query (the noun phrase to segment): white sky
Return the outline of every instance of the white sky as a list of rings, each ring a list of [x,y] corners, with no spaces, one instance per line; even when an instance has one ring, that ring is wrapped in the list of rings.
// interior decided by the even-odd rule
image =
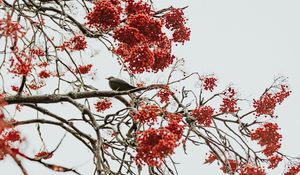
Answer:
[[[187,2],[190,6],[187,11],[190,19],[189,24],[192,30],[191,42],[178,52],[186,59],[186,67],[190,72],[197,71],[204,73],[215,73],[222,83],[233,83],[243,97],[256,98],[271,84],[274,78],[279,75],[287,76],[292,90],[292,94],[282,105],[278,107],[276,112],[279,116],[278,120],[283,136],[283,142],[282,151],[291,155],[300,155],[300,143],[299,139],[300,113],[299,109],[300,87],[300,25],[300,1],[256,0],[200,0]],[[188,174],[201,174],[211,175],[215,174],[211,167],[207,166],[203,169],[198,161],[194,157],[186,165],[192,165],[185,171],[193,170]],[[275,175],[279,174],[283,171],[276,171],[269,173]],[[216,174],[221,174],[219,170]]]
[[[289,77],[289,82],[292,90],[292,94],[282,105],[278,107],[276,112],[279,116],[278,121],[281,128],[281,132],[284,136],[283,141],[282,151],[291,155],[300,155],[300,143],[299,139],[300,113],[299,109],[300,105],[300,60],[300,1],[294,0],[281,1],[276,0],[174,0],[164,0],[163,4],[171,4],[168,2],[173,2],[174,6],[190,5],[186,12],[189,19],[188,25],[190,26],[192,31],[191,42],[185,44],[184,47],[176,47],[175,51],[179,57],[184,57],[186,61],[185,69],[189,72],[197,71],[203,74],[215,73],[222,85],[233,83],[241,95],[250,99],[255,98],[263,92],[265,88],[271,84],[274,78],[279,75],[283,75]],[[182,163],[178,166],[180,174],[186,174],[195,175],[199,174],[210,175],[221,174],[217,167],[202,165],[206,153],[203,148],[190,148],[189,155],[185,156],[181,154],[175,156],[177,161]],[[104,60],[107,55],[101,58],[105,66],[99,67],[99,79],[103,80],[106,75],[117,74],[118,70],[116,63],[109,60]],[[4,161],[0,161],[0,174],[15,175],[20,174],[10,159]],[[55,175],[60,173],[51,172],[30,162],[25,166],[30,169],[31,175],[44,174]],[[74,155],[73,149],[63,151],[63,157],[70,158],[66,160],[61,159],[61,162],[73,161],[70,157],[74,156],[74,160],[79,158]],[[71,148],[75,147],[74,143],[65,141],[63,142]],[[280,174],[281,170],[269,173],[272,175]],[[78,155],[84,157],[84,152],[79,152]],[[101,50],[100,56],[107,51]],[[85,159],[78,161],[83,163]]]

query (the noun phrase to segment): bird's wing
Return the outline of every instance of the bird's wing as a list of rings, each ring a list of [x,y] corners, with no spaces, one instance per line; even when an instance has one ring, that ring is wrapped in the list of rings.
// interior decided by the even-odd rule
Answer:
[[[118,78],[114,78],[111,80],[117,83],[123,84],[127,84],[130,85],[130,84],[123,80]]]
[[[113,78],[113,81],[121,85],[125,85],[129,87],[135,88],[137,88],[131,85],[127,82],[121,79],[117,78]]]

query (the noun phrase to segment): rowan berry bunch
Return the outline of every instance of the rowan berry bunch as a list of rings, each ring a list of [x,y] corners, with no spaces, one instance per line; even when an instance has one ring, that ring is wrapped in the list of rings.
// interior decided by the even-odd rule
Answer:
[[[210,106],[202,106],[197,108],[192,111],[192,116],[194,116],[199,124],[204,125],[202,126],[209,127],[211,125],[213,117],[214,111],[214,109]]]
[[[289,167],[288,171],[283,174],[285,175],[297,175],[300,171],[300,165],[296,165],[296,166]]]
[[[112,103],[111,100],[110,100],[107,98],[100,100],[95,104],[95,107],[97,112],[101,112],[105,111],[105,110],[110,108],[112,107]]]
[[[258,100],[254,100],[253,105],[256,111],[256,115],[258,116],[263,115],[268,115],[272,117],[273,117],[274,112],[276,105],[280,105],[283,101],[283,100],[289,96],[291,92],[288,88],[288,86],[283,84],[283,85],[280,86],[280,90],[274,94],[274,93],[267,92]]]
[[[220,107],[220,112],[225,113],[234,113],[238,111],[240,109],[237,107],[237,103],[238,99],[236,99],[236,90],[235,92],[234,88],[230,87],[223,93],[223,96],[222,103]]]
[[[167,103],[170,101],[170,97],[175,94],[174,93],[174,92],[171,91],[170,87],[166,85],[163,89],[158,92],[158,97],[160,98],[160,102],[163,103]]]
[[[99,29],[106,32],[113,31],[113,37],[117,42],[117,46],[113,51],[127,64],[129,71],[133,73],[140,73],[152,71],[155,72],[163,70],[173,63],[175,57],[172,53],[172,43],[180,42],[183,43],[189,40],[190,33],[190,29],[185,26],[186,20],[182,9],[171,8],[165,12],[162,12],[162,17],[156,17],[157,14],[151,5],[143,1],[125,0],[115,1],[106,0],[102,1],[95,1],[93,10],[86,17],[88,21],[87,24],[89,27]],[[168,38],[166,32],[163,32],[164,27],[169,30],[173,31],[173,38]]]
[[[16,151],[18,150],[18,147],[16,147],[17,143],[20,143],[22,140],[20,134],[17,130],[15,130],[12,124],[13,122],[13,120],[7,120],[4,115],[2,110],[0,108],[0,160],[3,160],[7,155],[14,156],[16,155]]]
[[[260,145],[265,147],[266,148],[262,151],[266,156],[270,156],[276,152],[281,147],[281,143],[280,143],[282,136],[282,135],[278,133],[278,131],[279,129],[277,124],[275,123],[266,123],[262,126],[264,127],[257,128],[252,134],[251,132],[251,139],[254,140],[258,140],[258,142]]]
[[[215,77],[211,76],[206,76],[208,77],[204,77],[203,80],[203,84],[204,90],[209,90],[211,93],[217,86],[217,79]]]

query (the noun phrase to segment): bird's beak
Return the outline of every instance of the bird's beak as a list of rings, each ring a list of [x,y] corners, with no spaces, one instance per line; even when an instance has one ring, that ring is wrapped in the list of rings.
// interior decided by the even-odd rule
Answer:
[[[108,80],[109,80],[108,76],[107,78],[104,78]]]

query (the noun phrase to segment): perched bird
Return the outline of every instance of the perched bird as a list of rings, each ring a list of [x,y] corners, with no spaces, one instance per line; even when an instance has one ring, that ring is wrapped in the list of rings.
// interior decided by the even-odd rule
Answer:
[[[117,78],[110,76],[112,77],[105,78],[109,81],[109,85],[112,90],[119,91],[126,91],[137,88],[137,87],[131,85],[125,81],[121,79]]]

